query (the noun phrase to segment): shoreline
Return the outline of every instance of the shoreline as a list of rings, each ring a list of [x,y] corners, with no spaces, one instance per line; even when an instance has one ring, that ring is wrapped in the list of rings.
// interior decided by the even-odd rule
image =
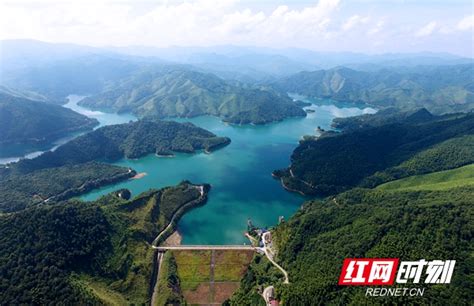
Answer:
[[[147,173],[145,172],[140,172],[142,173],[138,173],[129,179],[135,180],[140,179],[147,175]]]
[[[290,192],[297,193],[301,195],[306,197],[310,195],[306,194],[300,190],[293,189],[285,185],[284,181],[283,180],[283,176],[279,176],[272,172],[271,174],[274,179],[278,179],[279,180],[282,187],[286,190]]]
[[[173,154],[165,155],[161,155],[156,153],[155,155],[158,157],[163,158],[172,158],[176,156]]]
[[[293,189],[285,185],[284,180],[283,182],[283,178],[279,178],[280,180],[280,182],[283,188],[288,191],[291,192],[297,193],[301,195],[307,197],[305,196],[310,196],[308,195],[303,192],[299,190]]]
[[[183,236],[182,235],[179,231],[180,230],[176,230],[164,241],[163,246],[180,246],[182,243]]]

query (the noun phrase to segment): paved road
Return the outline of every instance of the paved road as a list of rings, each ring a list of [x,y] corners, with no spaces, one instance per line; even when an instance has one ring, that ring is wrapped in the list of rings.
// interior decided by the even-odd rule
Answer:
[[[200,195],[200,197],[185,204],[175,211],[169,223],[164,230],[161,231],[157,236],[152,243],[152,248],[157,248],[156,245],[161,238],[166,232],[170,230],[174,223],[176,218],[177,218],[179,213],[180,213],[189,206],[193,206],[196,202],[198,202],[202,200],[205,194],[204,193],[204,186],[200,185],[196,185],[192,187],[199,189]]]
[[[288,274],[282,267],[273,260],[273,255],[265,243],[266,239],[266,236],[270,234],[270,232],[265,232],[267,233],[263,233],[262,238],[263,244],[264,242],[264,247],[262,248],[266,256],[274,266],[276,266],[284,275],[285,279],[283,283],[287,284],[289,283],[289,279]]]
[[[290,175],[291,177],[300,181],[306,185],[312,188],[314,188],[314,186],[308,182],[305,181],[301,179],[296,177],[293,172],[291,168],[290,171],[289,169]]]
[[[213,302],[213,298],[215,287],[215,250],[212,250],[211,253],[210,273],[209,286],[209,304],[212,304]]]
[[[153,248],[159,250],[157,251],[176,250],[256,250],[256,248],[252,246],[248,245],[180,245],[176,246],[152,246]]]
[[[160,252],[158,252],[157,257],[157,265],[156,280],[155,285],[152,296],[151,302],[151,306],[155,306],[157,302],[156,303],[158,296],[158,288],[160,276],[162,262],[164,253]]]

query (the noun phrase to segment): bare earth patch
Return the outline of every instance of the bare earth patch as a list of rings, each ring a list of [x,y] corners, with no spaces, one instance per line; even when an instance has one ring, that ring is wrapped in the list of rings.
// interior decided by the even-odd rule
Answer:
[[[240,282],[216,282],[214,285],[214,296],[212,302],[215,303],[221,304],[231,296],[238,288],[240,284]]]
[[[163,246],[176,246],[181,245],[182,240],[182,236],[181,235],[178,231],[175,231],[164,241]]]
[[[198,304],[205,305],[209,304],[210,292],[210,284],[208,283],[202,283],[194,290],[185,290],[183,291],[183,295],[186,301],[190,304]]]

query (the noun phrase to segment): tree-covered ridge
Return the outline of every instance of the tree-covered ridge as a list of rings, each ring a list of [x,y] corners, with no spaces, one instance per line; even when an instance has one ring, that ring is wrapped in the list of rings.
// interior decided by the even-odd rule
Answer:
[[[366,178],[361,182],[361,186],[366,187],[373,187],[383,183],[414,175],[429,173],[460,167],[474,162],[474,134],[471,134],[449,139],[438,144],[432,147],[415,154],[414,156],[396,166],[379,171],[372,175]]]
[[[66,165],[72,165],[97,160],[116,160],[124,157],[129,158],[137,158],[152,153],[158,153],[183,152],[190,153],[200,150],[212,151],[231,142],[228,137],[219,137],[208,131],[189,123],[179,123],[171,121],[163,121],[152,119],[128,123],[102,127],[92,132],[78,137],[59,147],[54,152],[47,152],[34,159],[26,159],[10,165],[9,172],[18,174],[31,172],[35,170]]]
[[[98,95],[83,100],[79,104],[94,108],[109,108],[119,111],[131,111],[141,116],[155,115],[162,118],[167,117],[192,117],[202,115],[212,115],[221,117],[226,122],[241,124],[251,123],[260,124],[281,120],[288,117],[303,116],[307,114],[285,94],[280,94],[272,90],[263,88],[244,86],[227,82],[211,74],[183,69],[169,69],[145,69],[121,81],[115,86]]]
[[[184,182],[177,186],[149,191],[129,201],[124,200],[112,194],[93,202],[65,202],[52,205],[48,204],[30,208],[14,214],[0,215],[0,246],[2,250],[0,257],[0,288],[2,304],[103,304],[111,302],[117,304],[145,304],[149,302],[149,296],[154,252],[150,244],[154,237],[169,221],[166,211],[174,210],[201,195],[190,183]]]
[[[5,95],[12,96],[17,98],[21,98],[40,102],[52,102],[46,97],[45,96],[38,93],[26,90],[20,90],[6,86],[2,85],[0,85],[0,94]]]
[[[134,170],[112,165],[94,162],[75,165],[67,165],[58,167],[42,169],[21,175],[9,175],[0,181],[0,212],[11,212],[21,210],[34,205],[63,200],[86,192],[103,185],[112,183],[129,178],[136,174]]]
[[[59,138],[67,135],[73,132],[90,130],[99,123],[96,119],[92,119],[66,108],[48,103],[36,101],[12,95],[3,90],[0,90],[0,145],[15,144],[30,144],[49,143]]]
[[[286,223],[277,227],[275,235],[279,250],[278,258],[290,275],[290,286],[281,285],[278,290],[279,298],[287,305],[311,305],[323,303],[348,304],[382,303],[382,300],[367,300],[364,289],[357,287],[337,286],[344,258],[399,258],[403,260],[444,260],[453,259],[457,260],[451,284],[440,286],[426,285],[426,295],[420,298],[406,297],[402,298],[391,297],[390,302],[400,304],[413,303],[417,304],[454,305],[469,304],[473,293],[470,278],[473,272],[473,236],[474,190],[471,186],[438,191],[408,191],[392,192],[381,190],[370,190],[356,189],[322,202],[315,201],[305,203],[304,208]]]
[[[437,114],[441,113],[467,111],[474,109],[474,85],[473,81],[474,65],[469,64],[449,66],[421,66],[411,69],[395,68],[383,69],[376,71],[358,71],[343,67],[309,72],[301,72],[275,82],[273,86],[285,92],[292,92],[312,97],[327,98],[339,101],[370,104],[380,107],[396,107],[402,109],[425,107],[430,111]]]
[[[407,184],[413,183],[413,177],[387,184],[391,188],[363,189],[357,188],[321,201],[307,201],[293,217],[272,230],[272,238],[278,249],[277,260],[286,270],[290,277],[290,285],[275,282],[269,283],[275,286],[278,299],[285,305],[316,305],[321,304],[354,305],[380,304],[461,305],[469,304],[473,293],[471,276],[474,270],[473,259],[474,215],[474,185],[457,186],[456,179],[460,177],[473,176],[465,169],[460,168],[450,172],[448,176],[441,172],[415,177],[417,189],[406,189]],[[344,258],[399,258],[404,261],[416,260],[456,260],[456,265],[450,285],[401,284],[400,287],[425,287],[426,291],[424,297],[384,297],[379,299],[365,297],[365,288],[354,286],[337,286]],[[259,275],[250,270],[242,280],[241,290],[231,298],[231,305],[248,305],[250,296],[259,301],[254,289],[266,282],[265,275]],[[264,268],[264,265],[253,262],[254,270]],[[446,184],[439,188],[441,182]]]
[[[101,209],[97,205],[69,204],[50,206],[41,206],[10,215],[0,216],[0,243],[2,250],[0,254],[0,288],[2,304],[32,304],[43,305],[53,303],[76,304],[90,301],[85,293],[72,286],[69,280],[70,271],[75,267],[86,267],[85,263],[99,255],[108,243],[110,226]]]
[[[301,192],[307,194],[317,194],[324,195],[337,193],[358,185],[371,187],[387,181],[412,175],[450,169],[474,162],[474,157],[471,149],[474,131],[474,113],[444,116],[419,123],[414,123],[410,120],[400,120],[394,123],[335,134],[317,139],[307,139],[302,141],[292,154],[290,168],[283,170],[275,171],[274,175],[281,178],[283,184],[287,189]]]
[[[344,131],[351,131],[359,129],[367,128],[402,122],[414,124],[426,122],[437,119],[437,117],[433,115],[427,110],[424,108],[405,111],[401,111],[395,108],[385,108],[373,114],[365,114],[357,116],[340,118],[334,118],[332,122],[332,127]]]

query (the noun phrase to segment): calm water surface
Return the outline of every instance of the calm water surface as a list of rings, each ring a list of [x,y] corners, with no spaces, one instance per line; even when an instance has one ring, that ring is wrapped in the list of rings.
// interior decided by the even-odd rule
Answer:
[[[303,135],[314,134],[317,126],[328,129],[333,118],[349,116],[376,111],[370,108],[360,109],[347,104],[336,104],[325,101],[312,101],[316,103],[309,108],[316,110],[305,118],[288,119],[282,122],[261,126],[236,126],[225,124],[215,117],[205,116],[189,119],[175,119],[179,121],[189,121],[218,135],[230,137],[232,141],[230,145],[211,154],[200,153],[194,154],[178,154],[172,158],[157,157],[153,154],[136,160],[123,159],[113,164],[134,168],[138,172],[145,172],[147,175],[140,179],[127,181],[99,189],[82,196],[83,200],[93,200],[118,188],[129,188],[134,196],[148,189],[174,185],[185,179],[198,183],[210,183],[212,187],[208,202],[203,206],[187,213],[179,222],[178,228],[183,237],[183,244],[240,244],[248,241],[242,234],[246,229],[246,220],[250,217],[257,226],[271,226],[277,224],[279,216],[290,217],[300,206],[305,199],[301,196],[285,191],[277,180],[272,179],[271,171],[288,166],[291,153]],[[126,117],[120,122],[127,122],[132,118]],[[82,113],[88,110],[81,109]],[[94,112],[87,114],[93,116]]]

